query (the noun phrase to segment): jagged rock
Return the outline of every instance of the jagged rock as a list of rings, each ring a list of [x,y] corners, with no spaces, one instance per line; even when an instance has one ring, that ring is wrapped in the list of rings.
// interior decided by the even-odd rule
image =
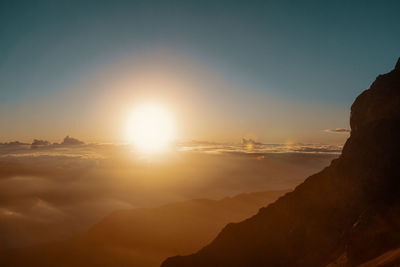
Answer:
[[[400,74],[399,76],[400,68],[400,58],[395,69],[391,72],[387,74],[378,76],[371,86],[370,89],[365,91],[357,97],[351,108],[350,126],[354,132],[361,127],[373,121],[388,118],[386,119],[399,118],[400,116]]]
[[[265,208],[260,209],[258,214],[240,223],[228,224],[213,242],[196,253],[188,256],[178,256],[167,259],[162,267],[201,266],[324,266],[337,261],[347,266],[355,266],[379,256],[385,252],[400,246],[400,158],[398,154],[400,150],[400,67],[398,62],[395,69],[387,74],[378,76],[375,82],[357,98],[351,108],[351,134],[344,147],[341,156],[320,172],[309,177],[292,192],[287,194]]]

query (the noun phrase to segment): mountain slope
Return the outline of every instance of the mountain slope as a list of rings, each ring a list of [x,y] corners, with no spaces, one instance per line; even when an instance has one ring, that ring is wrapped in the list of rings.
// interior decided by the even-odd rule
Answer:
[[[242,222],[228,224],[213,242],[196,253],[188,256],[178,256],[165,260],[162,267],[203,266],[325,266],[341,257],[345,265],[354,266],[372,259],[389,250],[400,246],[400,118],[400,58],[395,69],[387,74],[378,76],[370,88],[361,94],[352,105],[350,123],[352,131],[339,159],[332,161],[331,165],[320,172],[308,178],[292,192],[287,194],[272,204],[260,210],[258,214]]]
[[[239,195],[234,197],[229,197],[219,200],[199,199],[169,204],[154,208],[146,208],[116,211],[107,216],[82,236],[66,241],[8,251],[0,253],[0,266],[142,266],[159,266],[166,257],[180,253],[190,253],[194,252],[211,241],[223,227],[229,222],[242,220],[256,213],[259,208],[274,201],[288,191],[267,191]]]
[[[359,265],[359,267],[373,267],[378,266],[383,267],[396,266],[400,266],[400,248],[396,249],[394,249],[387,252],[374,259],[362,264],[363,265]]]

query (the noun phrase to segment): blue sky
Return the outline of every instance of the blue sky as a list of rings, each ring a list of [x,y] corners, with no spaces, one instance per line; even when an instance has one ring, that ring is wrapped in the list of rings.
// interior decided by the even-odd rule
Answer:
[[[197,134],[200,130],[186,131],[182,138],[223,139],[233,139],[249,133],[265,141],[282,141],[289,140],[340,142],[344,137],[327,136],[323,128],[347,128],[349,107],[359,93],[366,89],[378,74],[391,70],[400,54],[400,2],[396,1],[25,1],[2,1],[0,5],[0,102],[2,139],[43,137],[52,139],[63,132],[80,135],[86,138],[96,132],[76,130],[73,125],[82,125],[71,119],[67,124],[52,124],[51,117],[46,117],[53,107],[46,102],[70,90],[74,93],[69,102],[59,106],[61,110],[75,109],[73,98],[81,99],[85,89],[76,90],[76,84],[97,72],[125,59],[132,54],[150,54],[154,51],[171,51],[175,55],[187,58],[224,80],[237,85],[239,92],[224,91],[219,102],[244,94],[274,99],[281,105],[294,107],[293,116],[303,116],[304,123],[291,127],[297,119],[288,119],[289,114],[275,120],[288,123],[267,123],[269,128],[280,129],[270,136],[262,128],[262,115],[250,123],[224,134],[222,129],[214,130],[213,124],[198,126],[219,134]],[[221,122],[247,119],[240,116],[233,103],[222,111]],[[37,109],[41,112],[40,130],[22,127],[36,120],[32,116]],[[280,111],[261,104],[257,107],[257,113],[271,114]],[[314,118],[308,114],[326,114],[327,110],[332,110],[326,118]],[[114,141],[111,133],[93,139]],[[240,109],[255,109],[250,100]],[[197,94],[207,94],[207,90],[199,88]],[[52,127],[57,127],[60,132],[50,131]],[[89,115],[86,121],[81,123],[88,127]],[[219,109],[215,106],[214,112],[219,115]],[[313,110],[302,113],[307,107]],[[34,103],[29,109],[31,98]]]

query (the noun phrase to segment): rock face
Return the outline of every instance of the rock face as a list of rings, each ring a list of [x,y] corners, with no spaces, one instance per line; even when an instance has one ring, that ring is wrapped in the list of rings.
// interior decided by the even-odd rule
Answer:
[[[383,75],[379,75],[375,81],[371,86],[370,89],[365,91],[358,96],[351,108],[350,124],[353,132],[357,131],[361,127],[373,121],[388,118],[400,118],[400,95],[399,90],[400,76],[397,74],[400,70],[400,57],[393,72]]]
[[[351,135],[345,145],[341,156],[320,172],[309,177],[292,192],[287,194],[268,206],[262,209],[254,216],[242,222],[228,224],[215,240],[195,254],[187,256],[178,256],[167,259],[162,267],[204,266],[356,266],[379,256],[387,251],[400,247],[400,71],[400,59],[394,70],[387,74],[378,76],[375,82],[357,98],[351,108]]]

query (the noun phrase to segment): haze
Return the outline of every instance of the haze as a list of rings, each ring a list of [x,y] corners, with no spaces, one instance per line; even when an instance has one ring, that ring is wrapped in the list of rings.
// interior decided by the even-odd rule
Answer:
[[[399,134],[400,38],[399,1],[191,1],[61,0],[9,1],[0,2],[0,266],[46,267],[95,266],[181,267],[262,266],[350,266],[392,259],[400,262],[400,209],[398,139]]]

